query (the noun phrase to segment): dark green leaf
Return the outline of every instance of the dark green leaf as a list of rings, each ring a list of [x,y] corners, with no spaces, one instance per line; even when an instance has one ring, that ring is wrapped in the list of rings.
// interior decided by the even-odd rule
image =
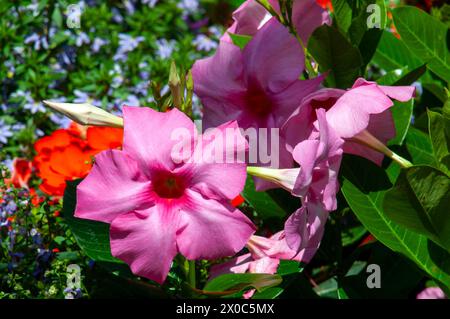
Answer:
[[[391,109],[396,131],[396,137],[389,141],[388,145],[401,145],[405,138],[411,123],[411,119],[413,111],[413,100],[405,102],[394,101],[394,105]]]
[[[70,228],[80,248],[91,258],[98,261],[121,262],[121,261],[113,257],[110,252],[109,235],[109,225],[104,223],[81,219],[73,217],[76,205],[76,187],[82,180],[77,181],[69,182],[68,181],[64,195],[62,214]]]
[[[382,243],[394,251],[401,253],[413,261],[424,271],[430,276],[446,285],[450,288],[450,254],[446,251],[427,239],[426,237],[397,224],[390,219],[384,211],[382,205],[385,193],[392,185],[384,170],[372,163],[364,159],[352,156],[345,156],[341,168],[343,177],[341,190],[352,210],[361,222],[367,229],[371,233]]]
[[[244,189],[242,195],[251,205],[262,219],[273,218],[280,218],[286,215],[285,211],[265,192],[256,192],[254,184],[253,179],[250,175],[246,180],[246,184]]]
[[[436,165],[436,161],[434,157],[430,139],[428,135],[421,131],[411,126],[407,133],[406,138],[406,146],[412,158],[413,164],[418,165],[429,165],[433,166]]]
[[[409,230],[417,232],[431,239],[444,248],[450,251],[450,216],[448,213],[448,205],[450,202],[450,178],[439,170],[428,166],[416,166],[403,171],[394,188],[386,192],[384,199],[383,208],[386,215],[392,220],[398,224],[405,227]]]
[[[302,264],[296,261],[290,260],[280,260],[280,263],[277,270],[277,274],[283,276],[298,273],[302,271],[304,267]]]
[[[358,49],[353,46],[336,28],[324,25],[315,30],[309,40],[308,48],[314,59],[318,62],[320,71],[325,72],[330,71],[325,82],[331,87],[346,88],[351,87],[356,78],[360,75],[360,69],[363,63],[361,55]]]
[[[439,168],[448,175],[450,175],[450,118],[447,118],[440,114],[432,111],[428,110],[429,128],[429,132],[433,150]]]

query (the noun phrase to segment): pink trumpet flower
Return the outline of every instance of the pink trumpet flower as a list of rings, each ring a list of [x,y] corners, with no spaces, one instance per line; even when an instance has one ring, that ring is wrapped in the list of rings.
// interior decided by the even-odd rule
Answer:
[[[301,141],[308,138],[314,130],[314,123],[317,119],[314,110],[320,108],[327,110],[327,120],[329,124],[338,135],[345,140],[344,152],[364,157],[380,165],[383,158],[380,145],[384,145],[391,139],[395,137],[396,133],[392,115],[389,110],[393,105],[392,99],[404,102],[410,100],[414,95],[414,86],[401,86],[395,87],[378,85],[374,82],[369,82],[360,77],[349,90],[329,89],[323,89],[308,95],[282,128],[282,134],[286,137],[287,147],[290,151]]]
[[[148,108],[124,107],[124,138],[122,150],[109,150],[101,153],[95,157],[95,165],[90,173],[77,189],[76,217],[110,223],[110,239],[112,255],[126,262],[134,273],[161,283],[165,280],[175,254],[180,253],[188,259],[213,259],[233,255],[242,249],[255,230],[255,225],[242,213],[228,203],[243,190],[246,177],[246,165],[238,160],[221,164],[215,162],[212,157],[213,152],[232,152],[236,156],[247,148],[247,143],[241,135],[235,122],[225,123],[215,130],[216,134],[198,135],[193,122],[185,115],[176,109],[162,114]],[[232,139],[221,140],[220,135],[231,130],[235,134]],[[176,152],[180,145],[185,147]]]
[[[304,140],[296,145],[292,152],[293,158],[301,167],[283,170],[247,167],[248,173],[271,181],[288,190],[295,196],[302,197],[302,207],[290,216],[285,224],[285,235],[288,246],[295,251],[301,251],[306,243],[311,242],[313,233],[314,237],[313,242],[320,243],[325,223],[329,212],[337,209],[336,195],[339,189],[338,174],[342,157],[342,147],[344,142],[331,127],[327,120],[327,115],[324,109],[317,109],[314,114],[317,119],[312,128],[309,139]],[[310,259],[316,250],[310,250],[306,253]],[[313,229],[304,227],[309,224]]]
[[[193,67],[194,91],[200,98],[204,107],[204,127],[214,127],[230,120],[237,120],[239,127],[244,129],[251,128],[257,129],[262,128],[269,130],[280,128],[298,106],[303,98],[317,89],[323,78],[319,77],[309,80],[299,80],[304,69],[305,59],[302,47],[288,29],[272,17],[267,20],[261,20],[263,15],[260,7],[252,1],[247,1],[235,14],[235,24],[231,28],[233,32],[252,35],[252,39],[248,43],[243,50],[232,43],[229,38],[224,38],[221,42],[215,55],[196,62]],[[291,156],[284,147],[282,135],[279,142],[281,146],[277,163],[265,163],[258,157],[257,161],[252,163],[260,166],[283,167],[291,167],[293,163]],[[321,14],[318,20],[311,21],[311,28],[320,26],[323,22]],[[265,142],[269,149],[274,142],[269,136]],[[268,187],[259,181],[256,188],[260,190]],[[309,37],[310,29],[304,35]],[[249,15],[254,18],[246,20]]]

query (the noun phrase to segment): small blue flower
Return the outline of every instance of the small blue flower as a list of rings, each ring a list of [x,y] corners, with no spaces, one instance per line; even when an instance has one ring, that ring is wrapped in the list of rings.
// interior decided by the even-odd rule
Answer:
[[[197,0],[181,0],[177,5],[182,11],[183,9],[183,16],[188,16],[186,15],[192,14],[198,11],[199,9],[199,1]]]
[[[33,44],[34,50],[39,50],[42,48],[47,50],[49,47],[49,45],[45,36],[42,36],[36,33],[34,33],[29,36],[25,38],[24,43],[27,44]]]
[[[142,4],[146,4],[151,8],[153,8],[156,4],[159,1],[157,0],[142,0],[142,2],[141,0]]]
[[[11,125],[8,125],[4,123],[4,120],[0,119],[0,143],[5,144],[7,143],[9,138],[13,136],[13,133]]]
[[[176,43],[173,39],[169,41],[165,39],[160,39],[156,41],[157,49],[157,53],[156,51],[157,56],[161,59],[165,59],[169,58],[172,54],[175,48]]]
[[[199,50],[208,52],[213,50],[217,48],[218,44],[218,43],[210,38],[203,34],[199,34],[194,40],[193,43],[196,47]]]

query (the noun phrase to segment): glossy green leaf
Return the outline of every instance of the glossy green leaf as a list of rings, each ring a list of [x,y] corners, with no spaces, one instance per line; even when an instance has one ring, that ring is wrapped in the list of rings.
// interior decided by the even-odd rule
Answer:
[[[411,123],[411,121],[413,110],[413,106],[414,100],[409,101],[405,102],[394,101],[394,105],[391,109],[392,114],[396,130],[396,134],[395,138],[389,141],[387,145],[401,145],[405,138]]]
[[[421,234],[441,245],[446,250],[450,251],[450,216],[448,213],[448,205],[450,202],[450,178],[440,171],[429,166],[416,166],[403,171],[394,188],[386,192],[384,199],[383,208],[386,215],[396,223]]]
[[[76,187],[82,180],[70,182],[68,181],[64,195],[62,214],[65,220],[73,234],[79,246],[86,254],[88,256],[94,260],[113,262],[121,262],[121,261],[113,257],[110,251],[109,234],[109,225],[104,223],[81,219],[74,217],[74,213],[76,204]]]
[[[407,148],[412,158],[413,164],[418,165],[427,165],[436,166],[436,161],[433,152],[429,136],[425,133],[413,127],[411,127],[408,131],[405,139]]]
[[[285,217],[286,213],[283,208],[274,201],[274,199],[265,192],[260,192],[256,191],[253,179],[251,176],[248,176],[246,182],[242,195],[250,204],[256,211],[259,216],[264,219],[273,218],[278,218]]]
[[[315,30],[310,38],[308,45],[308,49],[314,58],[319,64],[319,68],[322,73],[329,72],[325,82],[331,87],[346,88],[351,87],[356,78],[360,75],[360,69],[363,64],[362,58],[359,50],[355,47],[335,28],[327,25],[323,25]]]
[[[443,79],[450,83],[450,52],[448,48],[448,35],[449,29],[446,25],[422,10],[415,7],[406,6],[395,8],[392,12],[395,25],[402,40],[413,53],[423,61],[427,63],[429,69]]]
[[[431,277],[450,288],[450,254],[439,246],[429,240],[424,236],[410,230],[396,223],[389,218],[384,211],[382,205],[386,191],[392,187],[392,185],[385,171],[374,164],[364,159],[353,156],[345,156],[341,167],[342,175],[342,186],[341,190],[351,209],[366,228],[372,234],[382,243],[394,251],[403,254],[414,262]]]
[[[246,274],[227,274],[221,275],[213,279],[206,284],[203,290],[209,292],[217,292],[230,291],[230,293],[235,293],[243,290],[247,288],[254,288],[259,291],[263,291],[265,289],[279,285],[282,281],[282,277],[280,275],[260,274],[244,273]]]
[[[439,168],[450,176],[450,119],[438,113],[428,110],[429,128],[430,139],[431,139],[433,151],[435,157]]]
[[[304,268],[304,265],[296,261],[292,260],[280,260],[280,263],[277,270],[277,274],[281,275],[282,276],[293,274],[301,272]]]
[[[411,70],[415,69],[423,64],[421,60],[413,54],[411,52],[405,44],[399,39],[394,36],[391,32],[387,31],[383,31],[381,38],[376,51],[373,57],[372,61],[382,68],[386,71],[393,71],[398,69],[402,69],[406,67]]]

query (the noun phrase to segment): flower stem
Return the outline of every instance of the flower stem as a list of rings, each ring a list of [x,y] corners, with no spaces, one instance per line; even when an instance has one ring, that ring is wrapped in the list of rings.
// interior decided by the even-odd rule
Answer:
[[[196,287],[196,273],[195,260],[190,260],[189,263],[189,283],[191,287],[195,289]]]
[[[395,153],[370,133],[366,129],[360,133],[352,138],[351,140],[362,145],[367,146],[374,150],[384,154],[396,162],[403,168],[408,168],[414,165],[404,158],[399,155]]]

